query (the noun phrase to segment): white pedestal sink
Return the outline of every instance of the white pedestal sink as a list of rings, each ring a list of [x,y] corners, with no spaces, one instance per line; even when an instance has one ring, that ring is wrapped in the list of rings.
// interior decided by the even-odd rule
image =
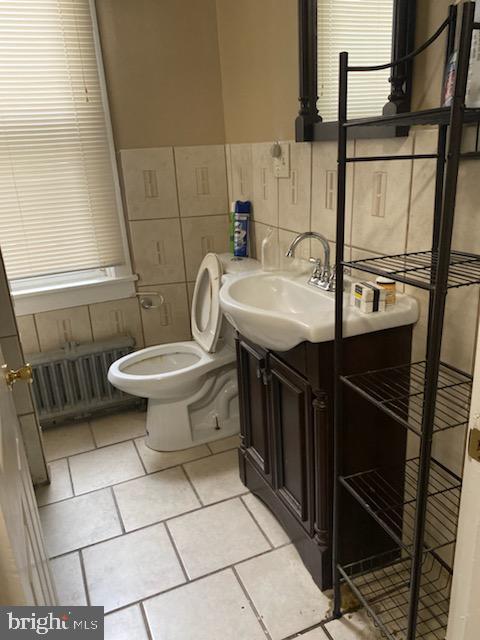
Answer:
[[[277,351],[287,351],[305,340],[315,343],[334,340],[334,293],[326,292],[307,284],[308,275],[296,275],[286,272],[270,273],[259,271],[245,276],[225,276],[223,285],[220,290],[221,306],[226,317],[240,333],[260,346]],[[352,336],[414,323],[419,318],[418,305],[415,299],[403,294],[397,294],[397,304],[389,308],[384,312],[365,314],[350,305],[350,291],[351,281],[346,279],[346,290],[344,294],[344,336]]]

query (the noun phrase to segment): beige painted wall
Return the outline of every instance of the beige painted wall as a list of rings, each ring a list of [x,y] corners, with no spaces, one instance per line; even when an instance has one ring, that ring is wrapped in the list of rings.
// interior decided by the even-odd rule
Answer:
[[[294,138],[294,122],[298,109],[298,54],[297,1],[292,0],[184,0],[177,2],[159,0],[96,0],[115,140],[117,149],[155,147],[167,145],[186,145],[249,142]],[[418,58],[415,70],[413,108],[427,108],[438,104],[444,63],[444,38]],[[445,18],[450,0],[418,0],[416,44],[421,44]]]
[[[120,149],[177,145],[214,144],[224,142],[224,126],[215,0],[96,0],[97,11],[116,147]]]
[[[298,109],[298,59],[297,4],[296,0],[216,0],[226,135],[226,142],[254,142],[275,139],[290,139],[294,137],[294,122]]]

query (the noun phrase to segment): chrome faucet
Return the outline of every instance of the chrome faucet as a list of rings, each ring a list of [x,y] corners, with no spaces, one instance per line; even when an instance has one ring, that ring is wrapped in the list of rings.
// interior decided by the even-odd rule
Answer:
[[[324,259],[323,264],[320,259],[311,257],[308,260],[314,264],[314,269],[308,281],[308,284],[318,287],[326,291],[335,291],[335,283],[334,272],[331,268],[330,263],[330,249],[328,240],[321,234],[314,232],[305,232],[296,236],[289,247],[285,257],[295,257],[295,251],[297,246],[304,240],[310,238],[316,238],[322,245],[324,252]]]

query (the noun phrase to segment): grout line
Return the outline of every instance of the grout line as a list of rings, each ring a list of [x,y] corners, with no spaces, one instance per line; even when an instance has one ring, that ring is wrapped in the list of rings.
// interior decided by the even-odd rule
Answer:
[[[410,182],[407,201],[406,227],[405,232],[404,253],[408,252],[409,237],[411,218],[413,197],[414,181],[414,162],[413,158],[410,162],[411,163],[410,170]],[[412,155],[415,154],[417,144],[415,132],[412,136]]]
[[[90,594],[88,589],[86,573],[82,550],[81,548],[78,552],[80,564],[83,583],[86,598],[87,606],[91,606]]]
[[[248,558],[246,558],[242,561],[230,564],[215,570],[182,583],[136,600],[108,612],[109,614],[146,601],[182,588],[188,585],[193,584],[202,580],[232,569],[238,564],[264,556],[275,551],[269,549],[269,550],[262,552]]]
[[[256,607],[246,588],[241,579],[235,566],[232,566],[232,571],[240,587],[252,609],[266,637],[271,640],[271,636],[264,622],[262,617]]]
[[[153,636],[151,631],[143,601],[141,601],[140,603],[139,601],[139,606],[144,623],[144,624],[148,638],[148,640],[153,640]]]
[[[135,438],[133,439],[132,440],[133,444],[141,463],[145,473],[145,475],[150,475],[145,464],[143,459],[141,455],[136,441],[137,439]]]
[[[126,533],[127,533],[126,530],[122,515],[117,500],[115,493],[112,486],[109,487],[111,493],[114,504],[122,531],[122,535]]]
[[[164,471],[182,466],[182,464],[175,464],[161,469],[151,471],[147,471],[142,475],[137,476],[117,482],[111,485],[107,485],[78,494],[74,492],[73,496],[50,502],[41,506],[44,507],[53,504],[64,502],[70,499],[87,495],[106,489],[111,486],[121,485],[143,477],[153,475]],[[221,455],[219,454],[209,454],[205,455],[188,462],[195,462],[208,459],[214,455]],[[57,462],[64,459],[70,460],[70,458],[83,454],[75,454],[75,455],[57,459],[56,460],[48,461],[48,465],[52,462]],[[142,463],[142,466],[145,470],[141,456],[139,456]],[[106,448],[113,445],[108,445],[100,448]],[[84,453],[91,453],[96,450],[92,450]],[[192,487],[196,495],[198,495],[194,487]],[[222,502],[226,499],[223,499],[216,502]],[[187,474],[187,478],[191,484],[190,480]],[[69,465],[69,472],[70,470],[70,463]],[[182,463],[187,464],[189,463]]]
[[[176,543],[168,525],[167,520],[164,524],[167,534],[176,556],[185,578],[186,583],[191,582],[185,565],[178,549]]]
[[[202,213],[198,215],[183,215],[162,217],[152,218],[137,218],[128,220],[129,223],[142,222],[148,222],[168,220],[196,219],[203,217],[213,218],[216,217],[222,217],[229,214],[227,213],[218,213],[212,214],[206,213]],[[96,302],[91,304],[97,304]]]
[[[180,195],[180,191],[178,181],[178,174],[177,161],[175,152],[175,148],[172,149],[173,155],[173,165],[175,180],[175,185],[177,200],[179,216],[179,230],[181,242],[182,252],[182,261],[185,279],[186,282],[187,278],[187,264],[184,238],[182,221]],[[187,302],[188,300],[188,288],[185,282],[185,286],[187,293]]]
[[[254,521],[268,543],[272,549],[276,548],[275,547],[259,523],[257,519],[253,513],[249,508],[244,499],[244,496],[240,496],[240,500],[251,517]]]
[[[249,493],[249,490],[244,493],[235,495],[207,505],[203,505],[181,513],[156,521],[150,523],[121,534],[117,534],[81,547],[77,547],[51,557],[50,560],[56,559],[74,552],[92,547],[105,542],[117,539],[125,535],[127,535],[174,520],[186,515],[197,512],[205,508],[218,505],[240,497]],[[116,485],[112,485],[99,490],[100,491],[111,489]],[[74,498],[70,498],[58,502],[65,502],[68,500],[72,500]],[[51,503],[55,505],[59,503]],[[290,543],[281,546],[286,546]],[[139,476],[143,478],[144,476]]]
[[[95,449],[99,449],[98,445],[90,419],[88,419],[87,422],[88,426],[93,442],[95,446]]]
[[[195,495],[199,501],[201,506],[206,506],[200,496],[196,488],[185,467],[185,464],[181,464],[183,465],[179,465],[182,467],[186,477]]]

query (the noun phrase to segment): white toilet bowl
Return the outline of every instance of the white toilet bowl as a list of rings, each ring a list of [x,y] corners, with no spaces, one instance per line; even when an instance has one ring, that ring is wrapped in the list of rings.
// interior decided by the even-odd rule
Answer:
[[[152,346],[129,354],[113,363],[109,369],[108,378],[111,384],[127,393],[148,398],[146,444],[154,450],[169,451],[183,449],[238,433],[239,429],[238,397],[233,330],[222,317],[218,294],[223,272],[258,269],[258,263],[253,260],[231,263],[231,257],[208,254],[204,259],[198,272],[192,306],[192,334],[196,340]]]

